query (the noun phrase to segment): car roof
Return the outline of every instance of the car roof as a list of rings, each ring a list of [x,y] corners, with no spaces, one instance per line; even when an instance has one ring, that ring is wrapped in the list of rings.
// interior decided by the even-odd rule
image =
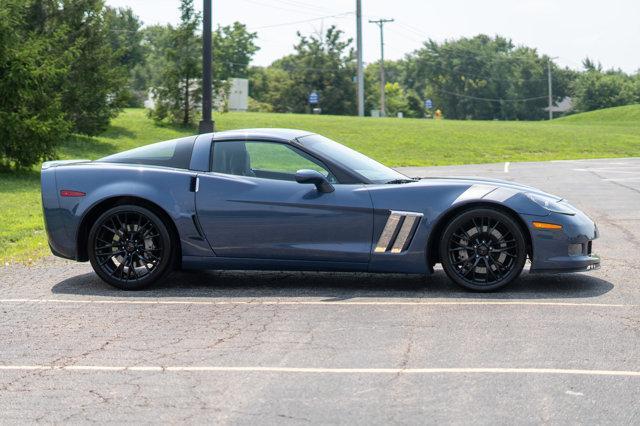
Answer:
[[[259,140],[270,139],[284,141],[290,141],[297,138],[308,135],[313,134],[313,132],[295,129],[273,128],[256,128],[252,129],[241,129],[217,132],[207,135],[211,137],[213,141],[233,139],[244,139],[242,140],[255,139]]]

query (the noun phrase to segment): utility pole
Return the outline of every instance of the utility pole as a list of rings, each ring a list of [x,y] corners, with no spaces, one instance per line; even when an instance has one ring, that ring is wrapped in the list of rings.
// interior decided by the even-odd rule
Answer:
[[[381,19],[377,20],[369,20],[369,23],[373,23],[378,25],[380,30],[380,45],[381,49],[380,72],[380,114],[383,118],[386,114],[385,109],[385,87],[386,83],[385,81],[384,58],[384,33],[383,28],[385,23],[394,22],[394,19]]]
[[[202,67],[203,71],[202,82],[202,119],[199,124],[199,134],[214,132],[214,123],[212,120],[212,0],[203,0],[203,44]]]
[[[548,104],[549,120],[553,120],[553,111],[552,109],[553,105],[552,84],[552,80],[551,63],[552,59],[557,59],[557,57],[552,57],[554,58],[549,57],[548,60]]]
[[[362,33],[362,13],[361,0],[356,0],[356,17],[357,39],[357,96],[358,116],[364,116],[364,86],[363,63]]]

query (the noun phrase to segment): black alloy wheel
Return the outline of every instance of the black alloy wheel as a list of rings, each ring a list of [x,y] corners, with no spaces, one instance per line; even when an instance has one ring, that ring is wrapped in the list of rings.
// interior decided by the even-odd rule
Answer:
[[[143,288],[163,278],[170,268],[172,252],[171,247],[171,239],[166,226],[158,216],[146,208],[133,205],[121,205],[113,208],[102,214],[94,224],[89,235],[88,246],[89,258],[95,272],[107,283],[118,288],[126,290],[135,290]]]
[[[440,245],[440,256],[445,271],[449,277],[458,284],[473,290],[484,291],[494,290],[512,282],[520,275],[526,260],[526,247],[524,235],[519,225],[508,215],[490,208],[468,210],[455,217],[448,225],[445,230]]]

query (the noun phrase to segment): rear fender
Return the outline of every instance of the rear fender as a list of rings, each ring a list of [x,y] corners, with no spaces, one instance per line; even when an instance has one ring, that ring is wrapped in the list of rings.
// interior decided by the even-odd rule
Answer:
[[[65,229],[65,253],[72,253],[77,260],[79,251],[77,247],[79,229],[89,214],[115,198],[128,197],[140,198],[160,207],[174,223],[181,242],[183,255],[200,256],[212,255],[210,246],[200,234],[194,224],[195,210],[195,195],[190,190],[191,181],[194,176],[192,172],[158,168],[157,169],[134,166],[95,166],[89,167],[73,166],[68,168],[64,167],[57,168],[57,195],[61,189],[69,189],[83,192],[87,195],[80,197],[64,197],[58,196],[61,221]]]

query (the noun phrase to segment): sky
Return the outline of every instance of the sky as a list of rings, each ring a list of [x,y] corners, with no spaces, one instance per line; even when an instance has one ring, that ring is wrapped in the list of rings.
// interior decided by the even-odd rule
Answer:
[[[605,68],[619,68],[627,72],[640,71],[640,0],[402,0],[363,0],[363,53],[365,64],[379,60],[380,52],[379,28],[375,25],[368,23],[369,19],[389,18],[396,20],[385,25],[385,59],[398,59],[420,47],[423,41],[430,38],[439,41],[478,34],[501,35],[511,39],[516,44],[537,48],[540,53],[556,57],[556,63],[580,70],[582,60],[587,56],[602,63]],[[347,36],[355,39],[355,0],[213,0],[213,25],[226,25],[238,20],[246,24],[250,30],[257,32],[260,51],[255,55],[253,64],[266,65],[292,51],[297,38],[296,31],[306,34],[318,33],[335,23]],[[178,23],[178,0],[106,0],[108,5],[118,7],[131,7],[146,25],[161,23]],[[201,10],[202,0],[195,0],[196,6]]]

